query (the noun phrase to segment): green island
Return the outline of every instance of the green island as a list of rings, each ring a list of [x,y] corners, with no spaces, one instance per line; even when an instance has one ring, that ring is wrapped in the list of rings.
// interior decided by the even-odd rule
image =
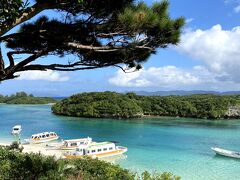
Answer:
[[[135,118],[153,116],[165,116],[182,117],[199,118],[208,119],[231,118],[236,118],[240,117],[240,95],[220,95],[204,94],[200,95],[178,96],[139,96],[134,93],[130,93],[122,94],[114,92],[94,92],[90,93],[85,93],[77,94],[58,102],[52,106],[53,113],[60,115],[81,117],[98,118]]]
[[[28,95],[27,93],[23,92],[16,92],[18,93],[8,96],[6,96],[0,95],[0,103],[11,104],[44,104],[55,103],[56,101],[55,99],[48,97],[35,97],[31,94]]]
[[[65,180],[63,179],[71,180],[76,179],[80,180],[84,179],[93,180],[102,180],[106,179],[116,180],[120,179],[125,180],[134,180],[138,179],[145,180],[179,180],[181,177],[175,176],[171,173],[165,172],[161,174],[159,173],[150,173],[146,171],[140,174],[138,174],[122,168],[118,165],[114,165],[110,163],[96,159],[86,158],[65,160],[67,159],[57,159],[52,156],[44,156],[40,154],[28,153],[21,153],[22,149],[16,142],[7,147],[1,146],[0,149],[0,179],[17,179],[21,180],[30,179],[44,179]]]

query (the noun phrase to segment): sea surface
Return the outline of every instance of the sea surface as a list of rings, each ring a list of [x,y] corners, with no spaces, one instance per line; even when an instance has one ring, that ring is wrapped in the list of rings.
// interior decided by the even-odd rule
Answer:
[[[95,119],[79,118],[59,116],[52,114],[50,105],[8,105],[0,104],[0,142],[9,141],[14,139],[10,134],[11,129],[14,125],[21,124],[23,129],[21,138],[23,139],[28,137],[35,133],[46,131],[54,131],[58,133],[62,139],[77,138],[90,136],[97,141],[117,141],[120,145],[127,146],[129,149],[125,156],[110,159],[113,163],[120,164],[120,166],[139,172],[146,170],[153,172],[160,172],[169,171],[179,176],[184,180],[236,180],[240,179],[240,160],[217,156],[210,148],[215,146],[240,151],[240,120],[221,120],[215,121],[178,118],[158,118],[139,120],[125,120]]]

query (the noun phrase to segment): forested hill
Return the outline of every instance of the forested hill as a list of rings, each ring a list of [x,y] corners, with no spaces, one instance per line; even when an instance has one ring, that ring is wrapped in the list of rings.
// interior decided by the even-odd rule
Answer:
[[[179,96],[139,96],[133,93],[121,94],[113,92],[96,92],[94,93],[85,93],[74,95],[70,97],[59,102],[52,106],[52,111],[56,114],[69,116],[88,117],[100,118],[101,117],[130,118],[148,116],[167,116],[182,117],[205,118],[213,119],[222,118],[236,118],[240,117],[240,95],[226,95],[222,96],[218,95],[201,95]]]
[[[13,104],[42,104],[55,103],[56,101],[55,99],[47,97],[35,97],[32,95],[30,94],[29,96],[27,93],[23,92],[17,92],[17,93],[10,96],[6,96],[0,95],[0,103]]]
[[[74,95],[70,97],[59,102],[52,106],[52,110],[55,114],[71,116],[86,117],[104,117],[121,118],[141,117],[143,114],[142,108],[138,105],[136,100],[128,97],[129,96],[112,92],[106,92],[98,93],[93,93],[85,93]]]

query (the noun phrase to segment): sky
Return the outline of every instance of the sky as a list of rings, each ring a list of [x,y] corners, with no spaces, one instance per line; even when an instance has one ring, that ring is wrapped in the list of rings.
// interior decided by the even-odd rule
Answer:
[[[143,69],[133,73],[124,73],[119,69],[111,67],[102,69],[70,72],[62,72],[52,71],[42,72],[34,71],[22,72],[19,79],[5,81],[0,84],[0,94],[12,94],[19,91],[24,91],[39,96],[67,96],[81,92],[102,91],[115,91],[119,92],[132,91],[147,91],[152,92],[157,91],[180,90],[195,90],[218,91],[240,91],[240,0],[169,0],[170,4],[170,17],[175,18],[182,16],[187,20],[183,30],[180,43],[176,46],[170,46],[166,49],[159,49],[156,55],[152,55],[147,62],[143,64]],[[53,56],[45,57],[44,61],[57,61],[57,58]],[[157,0],[144,0],[149,6]]]

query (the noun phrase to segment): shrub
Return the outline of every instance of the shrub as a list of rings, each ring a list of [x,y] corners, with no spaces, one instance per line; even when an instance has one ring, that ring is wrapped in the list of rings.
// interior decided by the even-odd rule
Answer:
[[[4,147],[0,147],[0,179],[7,180],[9,179],[14,180],[36,180],[34,179],[43,180],[53,179],[56,180],[63,180],[67,179],[72,180],[118,180],[133,180],[137,179],[148,180],[179,180],[180,178],[172,175],[171,173],[156,174],[151,174],[146,171],[140,176],[135,173],[133,173],[126,169],[124,169],[117,165],[95,159],[86,158],[82,159],[75,159],[71,160],[61,159],[57,159],[51,156],[42,156],[41,154],[27,153],[24,154],[14,150],[9,150],[9,148]]]

